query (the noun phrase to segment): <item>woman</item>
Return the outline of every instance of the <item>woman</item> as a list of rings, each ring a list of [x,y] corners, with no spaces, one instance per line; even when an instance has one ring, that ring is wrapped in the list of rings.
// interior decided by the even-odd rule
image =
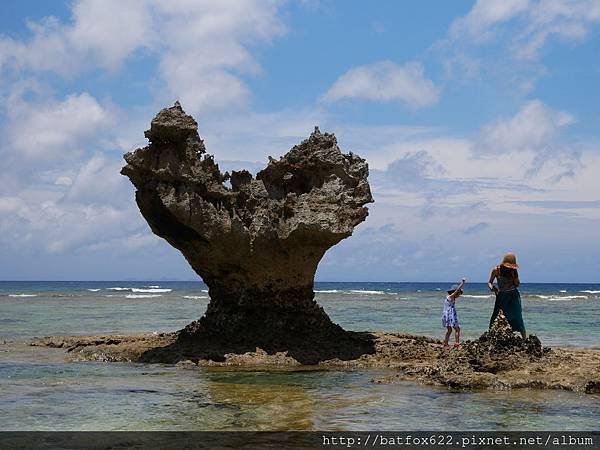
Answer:
[[[526,332],[522,316],[521,299],[518,289],[520,282],[517,270],[519,266],[516,261],[516,257],[514,253],[507,253],[500,264],[492,269],[488,285],[489,289],[493,291],[496,295],[496,299],[493,313],[490,322],[490,329],[500,310],[502,310],[513,331],[519,331],[524,340],[526,337]],[[497,281],[497,288],[493,283],[495,278]]]

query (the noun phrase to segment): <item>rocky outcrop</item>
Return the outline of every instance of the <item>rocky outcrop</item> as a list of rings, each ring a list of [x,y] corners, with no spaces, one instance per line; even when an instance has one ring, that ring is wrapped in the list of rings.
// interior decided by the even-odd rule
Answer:
[[[444,351],[434,364],[424,369],[424,374],[427,378],[452,387],[487,387],[498,380],[497,374],[503,374],[539,363],[552,349],[542,347],[540,340],[534,335],[530,335],[526,340],[515,334],[501,311],[490,329],[482,334],[478,339],[471,341],[466,341],[458,351]]]
[[[314,299],[313,284],[317,266],[327,249],[352,234],[353,228],[365,219],[368,213],[364,205],[373,201],[367,179],[368,167],[366,161],[356,155],[342,153],[333,134],[321,133],[317,127],[308,139],[295,146],[284,156],[277,160],[270,158],[268,165],[254,177],[246,170],[222,173],[197,133],[197,122],[176,105],[160,111],[145,134],[151,144],[125,156],[126,164],[121,173],[128,176],[137,189],[136,200],[140,210],[154,232],[180,251],[208,286],[211,299],[205,315],[182,331],[181,338],[193,338],[199,334],[223,341],[265,344],[270,341],[282,344],[314,337],[342,333],[341,328],[333,324]]]

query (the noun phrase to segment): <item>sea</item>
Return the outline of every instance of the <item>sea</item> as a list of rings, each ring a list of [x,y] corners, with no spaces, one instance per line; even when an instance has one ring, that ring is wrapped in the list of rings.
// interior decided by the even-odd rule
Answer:
[[[17,281],[0,283],[0,430],[427,430],[597,430],[600,413],[600,396],[560,391],[515,390],[497,391],[467,391],[420,385],[416,383],[376,384],[373,379],[392,374],[394,370],[326,370],[316,367],[270,369],[258,368],[178,368],[168,365],[129,363],[65,362],[63,349],[47,349],[27,345],[31,337],[56,335],[122,334],[144,332],[157,333],[178,330],[202,315],[209,301],[208,289],[202,282],[141,281],[105,281],[73,282]],[[445,330],[441,324],[442,303],[450,283],[361,283],[316,282],[316,299],[334,321],[349,330],[400,331],[442,338]],[[525,323],[529,333],[536,334],[545,346],[600,348],[600,284],[529,284],[520,285]],[[456,305],[464,339],[475,339],[487,328],[494,301],[484,283],[469,283]]]

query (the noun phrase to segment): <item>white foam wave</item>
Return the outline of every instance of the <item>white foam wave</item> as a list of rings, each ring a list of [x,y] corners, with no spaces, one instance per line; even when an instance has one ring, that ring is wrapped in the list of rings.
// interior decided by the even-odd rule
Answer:
[[[561,290],[558,292],[562,293],[566,293],[568,291],[566,290]]]
[[[489,298],[493,296],[491,294],[483,295],[474,295],[464,294],[460,297],[471,298]]]
[[[10,294],[7,296],[12,297],[19,297],[23,298],[24,297],[37,297],[37,294]]]
[[[208,292],[210,291],[206,290],[201,290],[201,292],[209,293]]]
[[[172,291],[172,289],[160,289],[154,288],[150,289],[136,288],[131,288],[132,293],[133,292],[144,293],[167,293]]]
[[[190,299],[205,299],[209,297],[207,296],[203,296],[187,295],[188,296],[183,296],[183,298]]]
[[[87,289],[88,291],[93,292],[97,292],[101,290],[102,289]]]
[[[159,294],[129,294],[125,296],[127,297],[126,298],[134,299],[143,298],[148,298],[161,297],[161,295]]]
[[[534,295],[530,297],[546,300],[553,301],[564,301],[580,299],[587,299],[590,297],[583,295],[582,295],[560,296],[556,295]]]
[[[106,289],[110,290],[121,291],[131,290],[131,288],[127,287],[111,287]]]
[[[146,287],[150,288],[155,289],[156,289],[160,288],[160,285],[151,285]]]
[[[600,294],[600,290],[583,290],[579,292],[583,293],[596,294]]]
[[[316,290],[313,292],[318,293],[337,293],[341,291],[337,290],[333,289],[335,290]]]
[[[351,290],[348,292],[354,293],[370,295],[386,294],[387,293],[383,291],[365,290]]]

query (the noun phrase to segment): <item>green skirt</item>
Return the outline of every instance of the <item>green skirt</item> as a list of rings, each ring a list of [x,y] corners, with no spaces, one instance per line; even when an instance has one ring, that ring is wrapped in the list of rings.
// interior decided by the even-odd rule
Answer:
[[[490,320],[490,329],[494,321],[501,310],[502,310],[513,331],[524,332],[525,328],[522,316],[521,298],[518,289],[516,289],[509,291],[499,292],[496,297],[493,314]]]

